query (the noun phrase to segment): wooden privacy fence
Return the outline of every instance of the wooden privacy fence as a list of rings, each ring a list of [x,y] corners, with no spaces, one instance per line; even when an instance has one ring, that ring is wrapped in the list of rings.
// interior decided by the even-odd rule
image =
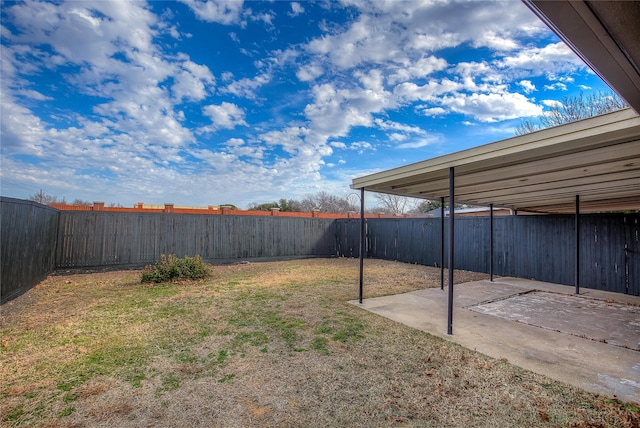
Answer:
[[[0,197],[0,303],[7,301],[26,291],[53,271],[55,264],[55,252],[59,211],[34,202],[4,197]]]
[[[157,260],[161,254],[175,254],[180,257],[199,255],[206,261],[239,259],[272,258],[295,256],[336,256],[336,234],[334,220],[321,218],[227,216],[109,212],[61,211],[56,252],[56,268],[62,268],[143,265]]]
[[[570,285],[574,285],[575,245],[574,216],[567,215],[503,216],[494,218],[494,274],[502,276],[512,276]],[[636,295],[640,295],[640,213],[615,214],[587,214],[580,217],[580,267],[581,287],[598,289]],[[410,219],[374,219],[367,219],[366,257],[377,258],[433,266],[440,266],[440,246],[442,229],[440,218]],[[489,256],[490,240],[489,217],[460,217],[455,220],[454,249],[455,268],[478,272],[489,272]],[[336,220],[339,255],[359,257],[359,220]],[[448,219],[445,219],[445,255],[448,253]],[[444,257],[444,266],[448,268],[448,257]]]
[[[329,256],[360,257],[360,221],[357,217],[344,219],[310,217],[225,215],[95,211],[60,211],[33,202],[2,197],[0,201],[1,229],[1,290],[0,301],[4,302],[27,290],[56,269],[140,266],[154,262],[162,254],[199,255],[207,262],[244,259],[274,259],[286,257]],[[575,244],[573,216],[499,216],[494,219],[494,274],[504,276],[516,276],[569,285],[573,285]],[[640,295],[640,213],[625,214],[597,214],[581,216],[581,286],[636,295]],[[441,220],[437,218],[366,218],[366,256],[432,266],[440,265]],[[489,219],[485,217],[456,218],[455,243],[455,268],[481,272],[489,271]],[[445,224],[445,255],[448,250],[448,224]]]

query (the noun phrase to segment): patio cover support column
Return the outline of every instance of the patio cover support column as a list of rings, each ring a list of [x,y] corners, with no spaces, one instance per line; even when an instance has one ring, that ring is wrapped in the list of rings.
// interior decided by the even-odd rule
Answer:
[[[365,246],[365,239],[366,241],[365,232],[364,197],[364,193],[365,189],[361,187],[360,202],[360,235],[359,268],[359,303],[362,304],[363,298],[363,265]]]
[[[490,210],[490,241],[489,250],[490,254],[489,261],[489,267],[490,281],[493,282],[493,278],[494,252],[494,238],[493,234],[494,230],[494,220],[493,203],[489,204]]]
[[[454,167],[449,167],[449,210],[450,214],[449,223],[449,252],[448,275],[449,290],[448,291],[448,321],[447,334],[452,336],[453,308],[453,296],[454,250],[454,218],[455,196]]]
[[[579,294],[580,282],[580,204],[579,195],[576,195],[575,204],[575,294]]]
[[[445,198],[441,196],[440,200],[441,206],[440,205],[441,225],[441,243],[440,266],[440,274],[441,290],[444,290],[444,262],[445,252],[444,248],[445,240],[445,227],[444,218],[445,220],[444,202]]]

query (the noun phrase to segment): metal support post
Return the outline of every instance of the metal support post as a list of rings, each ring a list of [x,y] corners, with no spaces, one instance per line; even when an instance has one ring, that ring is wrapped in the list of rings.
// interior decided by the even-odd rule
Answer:
[[[494,235],[493,237],[494,229],[494,218],[493,203],[489,204],[490,210],[490,230],[489,261],[489,267],[490,281],[493,282],[493,278],[494,256]]]
[[[449,287],[448,294],[448,321],[447,334],[452,336],[453,308],[453,299],[454,295],[453,292],[454,270],[454,218],[455,196],[454,167],[450,167],[449,172],[449,213],[450,211],[449,220],[449,253],[448,276]]]
[[[359,303],[362,304],[363,300],[363,266],[364,254],[366,246],[365,225],[364,202],[364,186],[361,190],[360,199],[361,203],[360,208],[360,235],[359,268]]]
[[[444,290],[444,263],[445,251],[444,247],[445,241],[445,217],[444,202],[445,198],[441,196],[440,200],[441,206],[440,205],[441,225],[441,243],[440,266],[440,274],[441,290]]]
[[[579,294],[580,282],[580,204],[579,195],[576,195],[575,204],[575,294]]]

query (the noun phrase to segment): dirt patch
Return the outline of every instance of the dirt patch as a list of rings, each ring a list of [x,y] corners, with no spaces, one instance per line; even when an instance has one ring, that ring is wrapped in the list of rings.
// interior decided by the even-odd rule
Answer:
[[[0,338],[0,422],[8,426],[358,426],[639,426],[637,405],[586,393],[361,310],[345,302],[358,298],[358,261],[351,259],[313,259],[213,267],[214,277],[203,281],[177,284],[140,285],[138,272],[133,271],[50,277],[21,297],[2,306]],[[439,286],[440,272],[435,268],[384,261],[365,260],[365,297],[373,297]],[[456,272],[457,283],[487,278],[485,274]]]

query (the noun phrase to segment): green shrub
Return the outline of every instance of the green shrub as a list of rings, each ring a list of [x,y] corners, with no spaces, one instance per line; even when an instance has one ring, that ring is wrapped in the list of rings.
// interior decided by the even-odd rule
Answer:
[[[210,270],[200,257],[201,256],[178,258],[174,253],[167,256],[163,254],[160,261],[158,261],[152,266],[146,266],[142,273],[141,283],[148,283],[152,282],[157,283],[188,279],[199,279],[204,278],[210,275]]]

